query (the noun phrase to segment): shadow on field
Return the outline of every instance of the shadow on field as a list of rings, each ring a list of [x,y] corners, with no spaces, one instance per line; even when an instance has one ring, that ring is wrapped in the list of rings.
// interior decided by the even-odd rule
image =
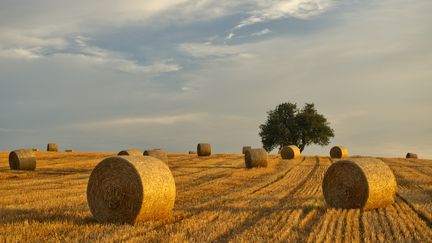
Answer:
[[[48,212],[44,210],[15,209],[10,209],[0,208],[0,224],[4,224],[21,223],[25,225],[34,222],[46,223],[49,222],[51,223],[56,222],[72,222],[75,224],[82,225],[99,224],[94,218],[89,216],[85,217],[74,216],[70,214],[64,214],[53,212]]]
[[[66,175],[80,174],[87,173],[91,173],[92,169],[86,168],[69,168],[65,167],[67,168],[44,168],[38,169],[36,170],[37,174],[42,175]]]

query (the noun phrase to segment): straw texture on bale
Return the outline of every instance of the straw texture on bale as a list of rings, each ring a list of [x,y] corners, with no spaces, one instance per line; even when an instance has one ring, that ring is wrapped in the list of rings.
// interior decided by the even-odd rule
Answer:
[[[211,145],[207,143],[199,143],[197,146],[197,152],[198,156],[210,156],[211,154]]]
[[[349,156],[348,151],[345,146],[335,146],[331,148],[330,153],[330,157],[332,158],[343,159]]]
[[[246,168],[261,167],[267,167],[267,165],[268,155],[266,150],[262,148],[259,148],[255,149],[251,149],[246,151],[245,154],[245,164]]]
[[[134,224],[138,222],[157,219],[163,219],[171,216],[174,205],[176,192],[175,182],[171,172],[167,165],[153,156],[121,156],[111,157],[103,160],[95,167],[90,176],[87,188],[87,199],[90,210],[96,220],[102,223],[123,223]]]
[[[151,156],[156,158],[159,159],[164,162],[168,162],[168,157],[167,152],[161,149],[155,149],[151,150],[148,150],[144,151],[144,156]]]
[[[300,149],[296,146],[295,145],[292,145],[288,146],[284,146],[280,152],[282,159],[296,159],[300,157],[301,155]]]
[[[143,155],[143,151],[135,149],[130,149],[128,150],[124,150],[120,151],[117,155],[122,156],[120,155],[131,156],[140,156],[138,155],[142,156]]]
[[[247,150],[249,150],[253,148],[250,146],[243,146],[242,150],[242,154],[245,154]]]
[[[409,158],[418,159],[418,155],[414,153],[407,153],[406,158]]]
[[[377,208],[382,208],[391,205],[394,201],[397,187],[397,183],[394,175],[391,169],[383,161],[372,158],[354,158],[349,160],[341,160],[334,163],[329,167],[324,176],[322,187],[325,200],[328,206],[338,208],[360,208],[365,210]]]
[[[10,152],[9,157],[9,163],[10,169],[15,170],[35,170],[36,166],[36,157],[32,149],[21,149]]]
[[[52,152],[58,152],[58,145],[54,143],[48,143],[47,146],[47,151]]]
[[[189,154],[196,154],[196,151],[189,151]]]

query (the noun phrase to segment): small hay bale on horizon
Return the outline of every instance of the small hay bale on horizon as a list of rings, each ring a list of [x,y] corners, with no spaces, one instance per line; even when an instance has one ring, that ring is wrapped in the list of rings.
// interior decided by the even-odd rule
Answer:
[[[244,156],[245,162],[245,167],[247,168],[260,167],[267,167],[268,163],[268,155],[266,150],[262,148],[257,148],[255,149],[251,149],[246,151]]]
[[[397,183],[393,173],[389,166],[379,159],[371,158],[353,158],[349,160],[341,160],[332,164],[325,173],[323,181],[322,188],[325,200],[328,206],[336,208],[341,208],[348,209],[359,208],[365,210],[385,207],[391,205],[394,201],[397,187]]]
[[[34,152],[36,152],[41,151],[37,148],[32,148],[33,153]]]
[[[126,149],[128,150],[123,150],[118,153],[117,155],[120,156],[141,156],[143,155],[143,151],[142,150],[134,149]]]
[[[17,150],[11,151],[9,154],[9,165],[11,170],[35,170],[36,166],[36,157],[32,149],[19,149]]]
[[[154,149],[150,150],[145,150],[143,154],[145,156],[151,156],[161,160],[162,161],[166,163],[168,162],[168,156],[167,152],[161,149]]]
[[[66,149],[65,152],[73,152],[73,150],[71,149]]]
[[[197,152],[198,156],[210,156],[211,154],[211,145],[207,143],[199,143],[197,146]]]
[[[188,154],[193,155],[197,154],[197,152],[196,151],[192,151],[192,150],[188,152]]]
[[[331,158],[342,159],[347,158],[349,155],[347,148],[343,146],[335,146],[331,148],[330,152],[330,156]]]
[[[174,206],[176,193],[175,181],[171,172],[167,165],[152,156],[117,156],[104,159],[95,167],[90,176],[87,188],[87,201],[92,214],[99,223],[122,223],[135,224],[143,221],[165,219],[172,216],[172,210]]]
[[[296,159],[300,157],[301,155],[300,149],[296,146],[295,145],[291,145],[289,146],[285,146],[280,150],[280,154],[283,160],[284,159]]]
[[[58,145],[55,143],[48,143],[47,146],[47,151],[50,152],[58,152]]]
[[[253,148],[250,146],[243,146],[242,149],[242,154],[245,154],[247,150],[249,150]]]
[[[406,156],[406,158],[418,159],[418,155],[414,153],[407,153]]]

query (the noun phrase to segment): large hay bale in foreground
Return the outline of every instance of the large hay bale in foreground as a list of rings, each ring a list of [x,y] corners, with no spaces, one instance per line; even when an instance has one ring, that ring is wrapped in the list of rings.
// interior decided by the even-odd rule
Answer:
[[[326,202],[330,207],[351,209],[349,208],[361,208],[365,210],[370,209],[386,207],[394,202],[397,187],[397,183],[394,175],[389,166],[379,159],[371,158],[353,158],[349,160],[341,160],[334,163],[329,167],[324,176],[322,188]]]
[[[167,152],[161,149],[153,149],[151,150],[145,150],[143,154],[145,156],[151,156],[161,160],[161,161],[168,162],[168,156]]]
[[[58,152],[58,145],[55,143],[48,143],[47,146],[47,151],[50,152]]]
[[[295,145],[292,145],[288,146],[284,146],[280,152],[282,159],[296,159],[300,157],[301,155],[300,149],[296,146]]]
[[[211,145],[207,143],[199,143],[197,146],[197,152],[198,156],[210,156],[211,154]]]
[[[143,155],[143,151],[142,150],[134,149],[130,149],[126,150],[123,150],[121,151],[116,155],[121,156],[141,156]]]
[[[418,155],[414,153],[407,153],[406,156],[406,158],[409,158],[418,159]]]
[[[102,161],[95,167],[90,176],[87,188],[87,199],[90,210],[93,215],[99,222],[120,223],[125,223],[134,224],[141,221],[157,219],[161,219],[171,216],[174,205],[176,191],[174,179],[170,170],[165,163],[153,157],[152,156],[119,156],[107,158]]]
[[[261,167],[267,167],[267,165],[268,155],[266,150],[262,148],[259,148],[255,149],[251,149],[246,151],[245,154],[245,164],[246,168]]]
[[[245,154],[246,152],[247,151],[253,148],[250,146],[243,146],[242,150],[242,154]]]
[[[330,157],[332,158],[343,159],[349,156],[348,151],[345,146],[335,146],[331,148],[330,153]]]
[[[36,166],[36,157],[32,149],[21,149],[10,152],[9,157],[9,163],[10,169],[15,170],[35,170]]]

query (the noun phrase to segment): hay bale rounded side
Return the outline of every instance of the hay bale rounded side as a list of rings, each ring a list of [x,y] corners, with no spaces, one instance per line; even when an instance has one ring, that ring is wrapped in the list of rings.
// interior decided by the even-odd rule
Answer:
[[[394,202],[397,187],[397,183],[393,173],[389,166],[379,159],[369,158],[355,158],[348,160],[341,160],[334,163],[329,167],[324,176],[322,187],[325,200],[328,206],[338,208],[361,208],[365,210],[386,207]]]
[[[348,151],[345,146],[335,146],[331,148],[330,153],[330,157],[333,158],[341,159],[345,158],[349,156]]]
[[[243,146],[242,150],[242,154],[245,154],[246,152],[247,151],[253,148],[250,146]]]
[[[210,156],[211,154],[211,145],[207,143],[199,143],[197,146],[197,152],[198,156]]]
[[[151,156],[161,160],[162,161],[166,163],[168,162],[168,156],[167,152],[161,149],[154,149],[150,150],[145,150],[143,154],[145,156]]]
[[[259,148],[255,149],[251,149],[246,151],[245,154],[245,164],[246,168],[261,167],[267,167],[268,161],[268,155],[266,150],[262,148]]]
[[[282,159],[296,159],[300,157],[301,155],[300,149],[296,146],[295,145],[291,145],[289,146],[284,146],[281,150],[280,152]]]
[[[102,223],[125,223],[134,224],[138,222],[157,219],[163,219],[171,216],[174,205],[176,192],[175,183],[172,173],[166,164],[156,158],[149,156],[118,156],[108,158],[103,160],[95,167],[90,176],[87,188],[87,199],[90,210],[96,220]]]
[[[11,170],[35,170],[36,166],[36,157],[32,149],[18,149],[20,150],[15,150],[9,153],[9,165]]]
[[[406,156],[406,158],[418,159],[418,155],[414,153],[407,153]]]
[[[130,149],[126,150],[123,150],[121,151],[116,155],[121,156],[141,156],[143,155],[143,151],[142,150],[134,149]]]
[[[55,143],[48,143],[47,146],[47,151],[50,152],[58,152],[58,145]]]
[[[194,155],[198,153],[195,151],[189,151],[188,153],[192,155]]]

